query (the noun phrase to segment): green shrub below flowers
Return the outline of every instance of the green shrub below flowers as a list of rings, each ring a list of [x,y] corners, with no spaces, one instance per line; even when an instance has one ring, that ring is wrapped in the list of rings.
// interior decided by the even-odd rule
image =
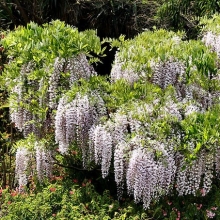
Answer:
[[[6,189],[1,191],[1,200],[0,218],[3,220],[7,220],[11,219],[15,220],[19,219],[28,220],[60,219],[103,220],[113,219],[118,220],[142,220],[154,219],[175,220],[189,220],[194,219],[198,220],[215,219],[220,219],[220,191],[218,187],[218,183],[214,184],[212,190],[205,196],[202,195],[202,190],[196,197],[192,196],[184,196],[180,197],[174,194],[161,199],[159,202],[152,203],[150,209],[144,211],[141,204],[134,204],[131,197],[125,196],[120,202],[111,196],[110,192],[106,190],[101,194],[96,191],[94,186],[91,182],[91,180],[86,179],[82,182],[78,182],[78,179],[68,180],[64,180],[63,177],[55,177],[53,181],[46,184],[42,187],[37,189],[33,187],[28,191],[22,192]]]
[[[0,218],[3,219],[14,219],[12,220],[21,219],[29,220],[36,219],[98,219],[102,220],[113,219],[146,219],[146,213],[143,211],[141,206],[139,207],[129,200],[127,200],[122,205],[110,195],[108,190],[104,191],[102,195],[96,192],[93,185],[90,180],[85,180],[79,184],[78,179],[62,181],[62,178],[54,183],[48,184],[41,189],[24,193],[13,190],[6,189],[1,191],[1,203]],[[131,203],[127,206],[128,201]]]

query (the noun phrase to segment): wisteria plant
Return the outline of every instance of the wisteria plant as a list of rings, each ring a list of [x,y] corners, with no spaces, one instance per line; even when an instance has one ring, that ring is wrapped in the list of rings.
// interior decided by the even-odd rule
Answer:
[[[31,171],[41,181],[52,173],[52,166],[57,154],[67,158],[74,149],[81,156],[82,170],[90,170],[101,166],[101,174],[104,179],[113,171],[118,192],[118,197],[122,198],[125,191],[134,198],[135,203],[143,203],[144,208],[148,209],[151,203],[171,194],[176,190],[179,196],[188,195],[196,195],[202,190],[204,196],[211,190],[213,178],[219,177],[220,163],[219,133],[220,125],[218,114],[220,106],[219,99],[220,90],[219,83],[219,57],[216,47],[209,43],[209,39],[205,33],[202,40],[185,41],[183,33],[176,33],[163,30],[145,31],[129,41],[122,37],[117,41],[112,41],[112,46],[118,46],[110,76],[106,78],[97,75],[90,63],[96,59],[91,58],[91,53],[102,55],[101,43],[94,31],[79,32],[74,28],[70,27],[59,21],[55,21],[42,27],[32,23],[25,28],[20,28],[8,34],[2,42],[8,53],[10,60],[3,73],[1,80],[7,89],[9,96],[11,119],[15,125],[23,134],[25,141],[20,143],[16,153],[16,166],[17,176],[20,187],[27,183],[27,165],[30,158],[34,161],[36,171]],[[32,149],[27,140],[32,140]]]

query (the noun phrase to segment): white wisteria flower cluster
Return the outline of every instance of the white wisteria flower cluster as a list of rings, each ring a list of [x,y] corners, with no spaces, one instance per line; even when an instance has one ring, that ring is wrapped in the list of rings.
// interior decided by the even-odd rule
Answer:
[[[36,168],[38,180],[41,182],[43,181],[46,176],[47,178],[52,176],[53,165],[53,161],[52,154],[51,150],[46,149],[45,147],[42,143],[36,142],[35,143],[35,148],[36,156],[35,154],[36,160]]]
[[[33,76],[29,77],[35,70],[36,66],[34,62],[30,62],[25,64],[21,67],[20,74],[14,81],[14,86],[11,91],[10,100],[10,115],[11,121],[15,123],[15,127],[19,129],[24,135],[26,137],[33,132],[36,136],[40,136],[47,127],[48,125],[43,121],[48,120],[45,115],[41,116],[39,112],[35,110],[35,112],[33,111],[31,106],[35,103],[40,107],[38,108],[46,109],[48,108],[53,110],[57,109],[58,105],[58,97],[61,93],[62,89],[68,90],[74,83],[81,79],[88,79],[92,76],[98,75],[97,74],[94,69],[89,63],[85,55],[80,53],[79,55],[69,58],[56,58],[53,65],[52,69],[52,73],[50,73],[50,68],[46,67],[45,71],[50,75],[47,77],[41,77],[40,80],[37,78],[33,80]],[[38,100],[34,95],[36,95],[39,94]]]
[[[121,110],[117,111],[116,113],[111,115],[109,120],[103,125],[97,125],[91,134],[91,139],[94,143],[94,154],[96,163],[101,165],[102,173],[104,178],[108,174],[110,165],[108,161],[114,160],[114,168],[115,178],[118,188],[118,196],[122,196],[122,191],[124,187],[124,181],[127,181],[128,192],[131,194],[136,193],[139,187],[138,182],[135,186],[135,182],[139,177],[142,178],[140,174],[144,172],[149,173],[149,165],[152,169],[152,171],[156,176],[156,166],[160,178],[166,178],[163,180],[158,180],[159,177],[155,177],[155,181],[148,187],[154,187],[149,191],[145,188],[139,188],[144,193],[150,193],[146,199],[142,193],[138,196],[135,195],[135,202],[145,201],[149,201],[149,203],[145,203],[145,208],[149,205],[151,200],[162,193],[170,191],[168,189],[175,175],[175,161],[173,156],[174,152],[172,148],[164,146],[166,142],[161,142],[161,143],[154,141],[151,125],[153,117],[153,105],[134,103],[134,109],[127,111],[127,114]],[[156,161],[155,158],[155,150],[161,153],[163,159]],[[148,177],[139,184],[147,184],[147,180],[151,175],[151,179],[154,178],[150,173]],[[142,164],[146,164],[146,170],[143,166],[143,172],[138,171],[134,168],[141,169]],[[173,116],[178,118],[174,110]],[[141,161],[139,164],[138,159],[139,157]],[[114,149],[114,155],[111,153]],[[128,137],[132,135],[132,139]],[[169,173],[166,169],[170,169]],[[154,189],[157,185],[158,189]],[[163,172],[159,169],[163,169]],[[133,180],[129,179],[132,177]],[[134,163],[137,164],[133,166]]]
[[[27,185],[29,176],[32,176],[36,174],[37,178],[41,182],[46,178],[48,178],[52,176],[53,164],[54,162],[52,154],[53,154],[51,150],[47,149],[45,145],[42,141],[37,141],[33,139],[29,136],[26,140],[17,143],[17,148],[15,160],[16,168],[15,166],[16,179],[18,183],[20,189],[22,189]]]
[[[19,147],[16,152],[16,156],[15,160],[16,166],[15,168],[16,178],[18,182],[19,187],[21,188],[27,185],[28,179],[27,171],[30,159],[31,159],[31,153],[28,149],[24,147]]]
[[[220,35],[218,35],[214,33],[211,31],[207,31],[204,35],[202,39],[202,40],[205,44],[207,46],[211,47],[212,51],[215,51],[217,54],[219,58],[220,56]]]
[[[57,108],[57,96],[59,93],[59,87],[61,84],[60,82],[65,79],[61,78],[64,73],[67,81],[65,87],[70,88],[73,84],[74,83],[81,79],[85,79],[87,80],[92,76],[96,76],[97,74],[94,69],[89,63],[85,55],[83,54],[79,54],[79,55],[71,57],[66,59],[57,57],[55,60],[54,64],[53,71],[49,78],[49,86],[48,90],[49,96],[49,106],[52,110]]]
[[[76,144],[82,152],[83,158],[83,163],[85,167],[87,162],[88,163],[87,159],[89,158],[89,153],[88,149],[89,143],[89,136],[90,132],[93,128],[98,122],[100,118],[106,115],[106,110],[103,99],[101,97],[98,92],[93,91],[92,93],[83,95],[77,93],[75,98],[71,101],[68,101],[68,97],[64,95],[59,101],[59,106],[58,104],[57,112],[55,118],[55,137],[56,141],[59,145],[59,149],[62,154],[66,154],[71,144]]]
[[[134,197],[135,202],[143,202],[144,208],[149,208],[151,201],[158,200],[161,196],[169,194],[175,187],[179,195],[196,194],[199,190],[203,189],[203,195],[205,195],[210,191],[213,178],[214,172],[219,173],[219,151],[215,152],[203,150],[198,154],[197,159],[190,164],[186,161],[184,155],[176,151],[177,148],[181,148],[181,134],[178,138],[178,130],[171,129],[169,139],[154,133],[154,123],[162,117],[166,118],[170,114],[170,119],[181,121],[180,113],[181,109],[174,104],[168,103],[160,111],[157,119],[154,114],[153,106],[145,104],[135,103],[133,110],[125,111],[119,111],[111,115],[109,120],[105,124],[96,126],[93,130],[92,140],[94,143],[94,159],[97,164],[101,165],[103,179],[109,172],[110,165],[109,161],[113,160],[115,179],[118,189],[118,197],[122,197],[123,192],[126,183],[127,192]],[[188,148],[193,152],[196,146],[190,142]]]

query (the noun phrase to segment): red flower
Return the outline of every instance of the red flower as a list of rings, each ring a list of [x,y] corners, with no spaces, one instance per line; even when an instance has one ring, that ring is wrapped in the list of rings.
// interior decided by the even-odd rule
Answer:
[[[63,176],[55,176],[55,180],[63,180]]]
[[[13,191],[12,193],[11,191],[11,196],[13,196],[13,197],[17,195],[17,192]]]
[[[82,183],[82,186],[85,187],[87,185],[84,183]]]
[[[78,180],[77,179],[73,179],[74,184],[75,183],[78,183]]]
[[[73,155],[77,155],[77,151],[74,151],[73,149],[72,154]]]
[[[51,192],[55,192],[56,190],[56,188],[55,187],[51,187],[50,190]]]
[[[56,214],[54,213],[51,215],[54,217],[56,217]]]
[[[72,195],[74,194],[74,191],[71,191],[69,192],[71,196]]]

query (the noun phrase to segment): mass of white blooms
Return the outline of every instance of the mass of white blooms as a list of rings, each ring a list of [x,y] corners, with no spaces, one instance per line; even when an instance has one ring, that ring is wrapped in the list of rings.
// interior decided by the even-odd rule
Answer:
[[[57,108],[57,102],[56,98],[58,93],[58,89],[60,82],[61,77],[62,73],[69,74],[68,83],[70,88],[72,86],[74,82],[78,81],[80,79],[88,79],[92,76],[98,75],[97,74],[94,69],[89,63],[85,55],[83,54],[79,54],[79,55],[64,59],[65,58],[60,58],[58,57],[55,59],[53,71],[49,78],[49,84],[48,82],[49,88],[48,87],[49,99],[49,106],[52,110]]]
[[[82,78],[84,79],[88,79],[92,76],[96,76],[97,74],[94,69],[89,63],[85,55],[86,54],[80,54],[77,56],[69,59],[67,63],[66,70],[70,72],[70,85],[71,85],[75,82]]]
[[[56,99],[57,93],[60,77],[61,72],[63,72],[65,61],[63,58],[56,58],[54,64],[54,69],[51,75],[50,76],[48,83],[49,85],[48,91],[49,95],[49,107],[52,109],[56,109],[57,105]]]
[[[27,169],[29,168],[28,165],[30,159],[31,153],[25,147],[21,147],[17,149],[16,153],[15,164],[16,164],[15,168],[16,178],[18,182],[19,187],[21,188],[25,186],[26,186],[27,182],[28,182]]]
[[[215,51],[217,54],[219,58],[220,56],[220,35],[215,34],[211,31],[209,31],[205,33],[202,39],[202,40],[205,44],[207,46],[211,47],[212,51]]]
[[[99,125],[94,129],[94,139],[93,137],[94,143],[95,162],[97,165],[101,165],[102,175],[103,179],[104,178],[108,175],[112,157],[112,138],[109,132],[107,132],[105,128],[103,126]]]
[[[52,175],[52,168],[53,162],[52,155],[51,151],[45,149],[45,148],[41,143],[37,142],[35,143],[36,157],[36,168],[38,179],[41,183],[45,177],[51,177]]]
[[[219,91],[212,90],[220,80],[219,74],[212,76],[209,70],[205,73],[199,70],[199,65],[193,53],[176,59],[172,53],[165,54],[163,59],[155,56],[157,48],[155,43],[155,50],[149,51],[142,44],[138,50],[145,49],[150,57],[141,67],[131,62],[136,49],[132,44],[127,50],[117,51],[110,75],[110,83],[114,84],[118,79],[125,79],[132,90],[130,94],[132,99],[118,107],[109,108],[108,97],[102,97],[102,91],[83,88],[83,83],[78,83],[77,88],[72,87],[81,79],[88,80],[97,74],[84,53],[68,58],[56,58],[51,69],[44,78],[37,80],[31,80],[27,77],[36,66],[31,62],[23,65],[11,93],[12,98],[17,101],[17,105],[10,103],[10,117],[16,128],[23,132],[25,139],[33,132],[39,141],[50,122],[43,122],[33,109],[25,106],[33,102],[34,92],[39,93],[38,105],[43,109],[48,109],[48,119],[54,120],[55,140],[59,147],[59,152],[66,157],[72,148],[78,148],[82,156],[83,168],[89,169],[91,164],[100,166],[103,179],[108,176],[113,165],[118,197],[122,198],[123,193],[127,189],[128,194],[133,196],[136,203],[142,202],[145,209],[149,208],[152,201],[157,201],[161,196],[168,195],[175,187],[178,195],[182,196],[191,194],[195,195],[202,189],[202,195],[206,195],[211,189],[214,173],[218,178],[220,174],[220,148],[218,147],[213,151],[206,148],[206,143],[201,146],[197,145],[197,136],[195,139],[193,131],[185,129],[187,119],[201,119],[197,115],[202,117],[219,99]],[[36,141],[34,145],[37,175],[40,182],[52,175],[53,156],[51,151],[45,148],[43,142]],[[27,185],[27,170],[31,155],[30,151],[24,147],[19,147],[16,153],[16,177],[20,187]],[[220,56],[220,36],[208,31],[203,38],[203,42]],[[137,99],[135,88],[151,84],[154,93],[146,94]],[[175,36],[170,39],[173,43],[168,46],[175,48],[182,43],[180,37]],[[25,93],[30,88],[34,88],[28,100],[24,101]],[[188,154],[195,157],[189,162],[185,160]],[[173,49],[174,55],[178,50]]]
[[[112,82],[114,82],[119,79],[124,79],[131,84],[132,84],[137,81],[140,77],[139,76],[134,70],[130,69],[128,69],[124,67],[125,61],[122,61],[120,56],[118,55],[118,51],[115,56],[114,64],[113,65],[111,70],[111,74],[110,74]]]
[[[183,82],[185,78],[185,70],[186,68],[184,64],[178,61],[174,61],[171,59],[168,61],[164,62],[160,62],[155,65],[151,66],[153,73],[152,82],[157,85],[158,85],[162,88],[166,88],[167,86],[171,85],[175,87],[179,86],[179,84],[183,84]]]
[[[69,102],[68,103],[67,97],[63,96],[59,101],[57,112],[55,118],[55,135],[56,141],[59,145],[59,149],[62,154],[67,153],[69,147],[73,142],[81,149],[83,157],[83,163],[85,167],[91,154],[89,151],[89,144],[91,147],[91,141],[89,137],[91,136],[91,131],[97,123],[100,118],[106,114],[104,103],[98,93],[93,92],[90,96],[86,95],[81,95],[77,92],[75,99]]]

